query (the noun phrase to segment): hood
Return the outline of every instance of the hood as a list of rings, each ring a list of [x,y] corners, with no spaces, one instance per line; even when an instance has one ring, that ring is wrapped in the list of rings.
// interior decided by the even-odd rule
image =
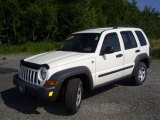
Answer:
[[[87,59],[95,56],[93,56],[93,53],[80,53],[76,52],[60,51],[50,51],[52,52],[48,52],[40,54],[24,59],[24,61],[25,61],[38,64],[47,64],[51,67],[55,67],[66,64],[73,62],[75,62],[81,60]]]

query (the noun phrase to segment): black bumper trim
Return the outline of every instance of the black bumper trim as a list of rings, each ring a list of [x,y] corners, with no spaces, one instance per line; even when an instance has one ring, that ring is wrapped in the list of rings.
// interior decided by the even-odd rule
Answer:
[[[34,85],[31,84],[24,81],[20,79],[19,78],[16,74],[14,77],[13,75],[13,81],[14,85],[18,86],[17,87],[21,86],[25,88],[25,93],[27,93],[27,94],[35,96],[40,98],[45,99],[52,100],[50,101],[56,100],[57,97],[60,89],[60,85],[55,87],[42,87]],[[50,92],[53,91],[53,96],[50,97],[49,95],[49,91]]]

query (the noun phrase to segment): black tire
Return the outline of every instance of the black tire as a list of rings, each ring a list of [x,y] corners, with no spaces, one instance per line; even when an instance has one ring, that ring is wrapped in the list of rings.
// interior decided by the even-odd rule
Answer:
[[[132,79],[135,85],[141,85],[145,82],[147,75],[147,68],[145,63],[141,62],[139,63],[137,64],[139,65],[137,65],[133,74]]]
[[[79,111],[77,110],[80,108],[82,97],[83,92],[83,88],[81,80],[78,78],[73,79],[69,80],[68,85],[66,90],[65,101],[65,106],[67,111],[71,114],[74,114]]]

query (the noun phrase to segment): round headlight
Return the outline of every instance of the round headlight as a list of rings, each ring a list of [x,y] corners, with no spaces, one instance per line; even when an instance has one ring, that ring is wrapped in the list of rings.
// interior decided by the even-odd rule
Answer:
[[[48,71],[45,67],[41,67],[43,68],[40,68],[39,75],[40,80],[46,80],[48,76]]]

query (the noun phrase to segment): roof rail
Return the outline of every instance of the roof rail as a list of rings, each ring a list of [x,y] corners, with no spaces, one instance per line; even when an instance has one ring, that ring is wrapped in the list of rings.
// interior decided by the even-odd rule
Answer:
[[[113,29],[116,29],[122,27],[129,27],[134,28],[138,28],[138,26],[132,25],[121,25],[117,26],[113,26]]]

